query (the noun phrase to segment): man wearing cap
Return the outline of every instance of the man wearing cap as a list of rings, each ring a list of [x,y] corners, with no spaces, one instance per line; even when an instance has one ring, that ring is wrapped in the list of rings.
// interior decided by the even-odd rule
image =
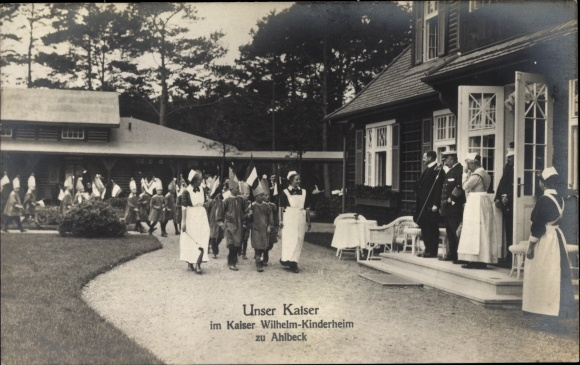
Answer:
[[[464,261],[469,261],[461,267],[468,269],[485,269],[488,263],[497,263],[497,250],[494,244],[494,214],[491,200],[486,195],[491,183],[491,178],[487,172],[481,167],[481,157],[475,153],[468,153],[465,160],[467,165],[462,178],[462,186],[467,198],[466,204],[464,210],[463,222],[460,240],[458,250],[458,259]]]
[[[507,162],[504,168],[503,173],[498,186],[494,201],[496,207],[502,210],[503,220],[503,227],[505,234],[507,253],[506,262],[511,264],[511,253],[508,248],[512,245],[513,225],[513,195],[514,173],[514,150],[509,148],[506,155]]]
[[[417,183],[416,192],[416,208],[413,218],[414,222],[418,224],[421,229],[422,238],[425,245],[425,249],[424,253],[418,255],[426,258],[433,258],[437,257],[439,237],[439,230],[438,226],[439,218],[439,206],[441,202],[441,192],[443,181],[444,172],[440,166],[438,166],[436,161],[437,155],[435,151],[427,151],[422,158],[423,163],[426,167]]]
[[[8,232],[7,228],[11,221],[15,221],[21,233],[26,231],[23,229],[20,217],[23,207],[20,198],[19,194],[20,188],[20,183],[18,175],[13,181],[13,190],[10,194],[3,212],[4,214],[4,223],[2,228],[3,232]]]
[[[462,187],[462,179],[463,167],[458,161],[456,151],[447,150],[442,153],[442,157],[445,165],[448,169],[445,175],[444,181],[441,193],[440,215],[444,218],[449,246],[448,256],[443,260],[457,262],[458,259],[457,252],[459,241],[457,234],[457,230],[463,218],[463,207],[465,203],[465,194]]]

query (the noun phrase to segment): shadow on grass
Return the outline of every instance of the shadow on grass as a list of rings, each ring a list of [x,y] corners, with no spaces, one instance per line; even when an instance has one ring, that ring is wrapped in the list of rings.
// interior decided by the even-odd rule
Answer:
[[[87,239],[37,234],[3,234],[1,247],[1,332],[1,363],[35,364],[40,363],[86,363],[146,364],[160,362],[152,353],[137,344],[123,333],[92,310],[82,299],[82,287],[96,276],[138,256],[162,248],[156,237],[144,236],[130,236],[112,239]]]
[[[331,248],[332,239],[333,237],[333,233],[323,232],[306,232],[304,240],[309,243],[319,246],[327,248]]]

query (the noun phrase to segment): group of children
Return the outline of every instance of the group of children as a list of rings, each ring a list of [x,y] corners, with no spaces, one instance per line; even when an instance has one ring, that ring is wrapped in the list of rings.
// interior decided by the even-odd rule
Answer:
[[[181,211],[179,196],[175,197],[176,191],[175,180],[169,184],[168,190],[167,194],[163,195],[163,187],[161,181],[155,177],[151,180],[155,187],[150,190],[150,185],[144,180],[142,180],[142,193],[138,195],[136,183],[132,178],[130,182],[130,193],[128,197],[125,212],[125,221],[126,225],[135,224],[135,231],[145,234],[146,230],[141,223],[145,223],[148,227],[148,233],[151,234],[158,228],[154,227],[159,223],[161,228],[162,237],[167,237],[166,227],[168,222],[172,219],[174,226],[176,235],[180,234],[178,227],[180,223]]]
[[[224,193],[225,197],[220,204],[219,195],[210,204],[219,206],[215,209],[215,216],[210,216],[210,224],[212,231],[218,234],[210,238],[215,259],[218,252],[219,236],[219,229],[222,227],[228,251],[228,266],[230,270],[237,271],[238,256],[246,260],[247,245],[249,239],[254,250],[254,257],[257,271],[261,273],[268,264],[269,258],[269,252],[277,241],[277,232],[279,224],[278,210],[276,204],[270,201],[270,194],[267,182],[263,179],[254,191],[254,202],[250,201],[248,197],[240,195],[239,183],[229,180],[224,187]]]
[[[277,231],[279,224],[278,210],[276,204],[270,202],[270,190],[267,182],[264,178],[253,191],[254,201],[250,201],[249,194],[240,194],[239,182],[227,179],[220,190],[207,186],[203,187],[205,197],[204,208],[206,209],[210,232],[207,252],[212,254],[215,260],[219,252],[219,245],[223,239],[229,251],[228,256],[228,267],[234,271],[238,271],[237,265],[239,256],[246,260],[248,241],[251,241],[251,245],[255,252],[254,256],[257,271],[263,272],[263,267],[268,265],[269,257],[269,252],[277,241]],[[138,195],[136,182],[132,178],[130,184],[130,193],[127,199],[125,214],[125,224],[135,224],[135,231],[152,234],[156,229],[156,224],[160,224],[162,237],[167,237],[166,227],[169,221],[173,221],[176,236],[181,234],[182,212],[182,194],[187,188],[183,177],[178,185],[175,178],[169,185],[167,194],[163,195],[163,187],[160,180],[154,177],[150,183],[146,179],[141,180],[142,193]],[[144,228],[143,223],[149,228]],[[196,267],[196,272],[201,271]]]

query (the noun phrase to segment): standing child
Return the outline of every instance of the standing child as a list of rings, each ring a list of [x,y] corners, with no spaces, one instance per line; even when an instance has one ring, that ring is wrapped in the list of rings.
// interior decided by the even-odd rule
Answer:
[[[138,200],[139,214],[139,218],[141,222],[145,222],[149,227],[152,232],[157,228],[150,226],[149,221],[149,212],[151,196],[146,190],[146,186],[143,185],[143,179],[142,181],[142,192],[139,197]],[[146,232],[143,229],[142,233]]]
[[[204,204],[208,213],[208,219],[210,227],[210,234],[209,243],[213,254],[213,258],[217,260],[217,256],[219,253],[219,244],[223,236],[223,229],[219,224],[219,220],[223,213],[224,206],[223,205],[223,201],[221,199],[221,194],[218,193]]]
[[[66,186],[61,200],[60,207],[61,214],[64,216],[70,209],[73,205],[73,198],[71,192],[71,188],[70,186]]]
[[[162,187],[158,186],[156,188],[156,194],[151,198],[150,203],[149,225],[150,227],[149,232],[150,236],[152,234],[157,223],[164,221],[164,216],[163,211],[165,207],[165,200],[163,195],[163,191]],[[165,231],[165,224],[161,223],[162,234],[160,235],[163,237],[167,237],[167,233]]]
[[[177,226],[178,230],[176,231],[176,235],[180,235],[182,223],[182,195],[186,188],[186,184],[182,177],[180,184],[180,186],[177,192],[176,205],[176,207],[174,215],[174,222]]]
[[[126,209],[125,214],[125,222],[127,225],[131,224],[135,224],[135,231],[138,231],[139,233],[143,233],[143,227],[141,226],[141,222],[139,214],[138,200],[139,198],[137,193],[136,183],[132,177],[130,184],[130,193],[127,199]]]
[[[164,201],[165,208],[164,213],[164,218],[162,224],[162,230],[166,233],[166,226],[169,220],[172,220],[175,229],[175,233],[178,234],[178,230],[177,223],[175,219],[175,211],[176,205],[175,201],[176,183],[174,178],[168,187],[168,192],[165,196]]]
[[[263,266],[268,266],[269,257],[269,253],[272,249],[274,244],[278,242],[278,236],[279,220],[278,209],[275,203],[270,202],[270,194],[267,194],[265,198],[265,202],[269,205],[273,215],[274,227],[270,231],[268,242],[268,246],[267,250],[263,253],[263,261],[262,259]]]
[[[242,256],[243,259],[247,259],[246,253],[247,251],[248,241],[250,237],[251,227],[251,220],[245,220],[242,229],[242,241],[241,252],[238,252],[238,256]],[[244,188],[243,191],[240,187],[240,196],[244,198],[248,207],[251,202],[250,195],[250,191],[251,187],[244,182],[243,185]]]
[[[248,208],[247,214],[252,223],[251,224],[251,244],[254,249],[256,266],[258,272],[263,272],[263,267],[262,256],[267,252],[269,244],[269,236],[273,228],[274,224],[272,209],[268,203],[263,203],[269,193],[267,189],[262,191],[257,191],[254,193],[255,201]]]
[[[236,266],[238,253],[242,245],[243,215],[248,206],[248,202],[243,197],[239,196],[239,185],[236,181],[230,180],[228,183],[228,191],[231,195],[223,201],[223,211],[219,219],[219,225],[224,227],[224,234],[229,251],[228,258],[228,265],[230,270],[237,271],[239,270]]]
[[[10,222],[15,221],[18,227],[21,232],[25,232],[22,226],[20,218],[23,208],[20,198],[19,194],[20,188],[20,183],[18,175],[13,181],[13,190],[9,196],[3,212],[4,214],[4,220],[2,228],[2,231],[6,233],[9,231],[7,229]]]

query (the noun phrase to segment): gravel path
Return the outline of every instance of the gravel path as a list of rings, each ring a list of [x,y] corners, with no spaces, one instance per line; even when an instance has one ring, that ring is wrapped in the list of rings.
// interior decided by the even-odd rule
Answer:
[[[178,236],[160,238],[165,248],[140,257],[96,278],[84,290],[84,298],[94,309],[166,363],[389,363],[565,361],[575,362],[579,361],[578,320],[564,321],[555,329],[534,318],[524,317],[519,310],[489,309],[459,297],[428,288],[407,287],[403,288],[384,287],[360,277],[359,273],[375,271],[358,265],[351,256],[338,261],[332,250],[305,243],[299,274],[290,273],[279,265],[280,245],[276,244],[271,254],[271,264],[258,274],[251,259],[241,261],[238,272],[229,271],[226,264],[227,251],[222,243],[219,257],[205,265],[203,276],[186,270],[186,263],[179,261]],[[314,321],[348,321],[354,323],[354,328],[320,329],[304,328],[271,330],[262,328],[261,320],[291,321],[299,324],[310,319]],[[252,304],[260,308],[276,308],[273,316],[244,316],[242,304]],[[283,304],[320,309],[317,314],[289,316],[283,313]],[[306,334],[306,341],[272,341],[273,333]],[[255,329],[227,329],[227,321],[255,323]],[[210,330],[210,323],[221,325],[221,330]],[[255,340],[257,335],[264,335],[265,342]]]

